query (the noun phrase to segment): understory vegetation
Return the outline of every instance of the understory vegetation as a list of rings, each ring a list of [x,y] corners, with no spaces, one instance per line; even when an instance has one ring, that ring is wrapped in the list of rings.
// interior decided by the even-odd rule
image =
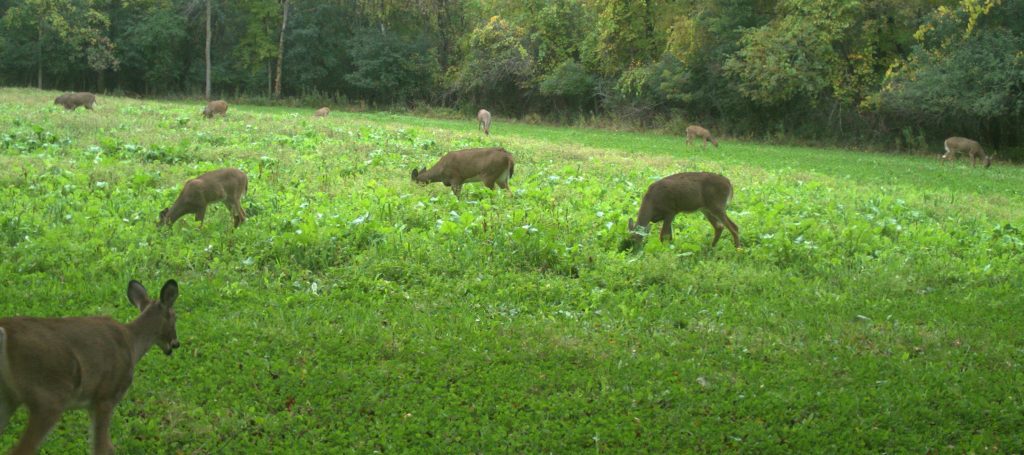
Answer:
[[[54,91],[0,88],[0,316],[108,316],[127,322],[137,313],[123,293],[130,278],[155,289],[172,277],[180,283],[176,325],[181,347],[171,358],[154,351],[141,360],[131,389],[114,414],[113,441],[121,453],[571,452],[1024,452],[1024,296],[1024,170],[1000,162],[986,170],[926,157],[765,145],[722,140],[719,148],[688,146],[677,136],[535,126],[496,120],[487,138],[473,119],[443,120],[391,114],[335,112],[315,120],[310,109],[232,105],[226,117],[204,121],[200,101],[159,102],[100,96],[95,112],[53,106]],[[709,247],[712,228],[699,214],[677,216],[671,245],[652,238],[635,254],[616,251],[649,183],[673,173],[700,170],[727,175],[736,191],[728,213],[739,226],[744,248]],[[458,201],[447,187],[411,183],[410,172],[455,149],[501,145],[517,159],[510,194],[470,183]],[[158,212],[172,203],[186,180],[221,166],[242,168],[251,179],[243,205],[250,218],[236,230],[223,204],[210,206],[203,226],[187,216],[170,228],[156,228]],[[86,413],[68,412],[44,445],[43,453],[85,453],[88,449]],[[23,409],[0,438],[0,447],[10,447],[26,425]]]

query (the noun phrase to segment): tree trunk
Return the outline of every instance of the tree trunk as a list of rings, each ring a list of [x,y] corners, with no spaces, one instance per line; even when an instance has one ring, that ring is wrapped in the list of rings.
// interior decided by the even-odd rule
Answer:
[[[40,24],[38,28],[37,55],[37,88],[41,90],[43,88],[42,79],[42,59],[43,61],[42,47],[43,33],[42,18],[40,18]]]
[[[211,97],[211,14],[211,4],[212,0],[206,0],[206,32],[205,55],[205,61],[206,65],[205,74],[205,97],[208,101]]]
[[[288,18],[289,0],[284,0],[283,5],[283,14],[281,30],[279,42],[276,71],[276,79],[274,89],[274,98],[280,98],[281,94],[283,57],[284,55],[284,50],[285,34]]]

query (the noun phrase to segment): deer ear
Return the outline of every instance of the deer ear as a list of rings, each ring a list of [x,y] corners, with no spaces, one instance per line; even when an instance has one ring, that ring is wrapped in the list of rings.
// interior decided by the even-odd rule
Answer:
[[[160,303],[165,307],[171,307],[179,295],[178,286],[175,280],[171,279],[166,282],[162,288],[160,294]]]
[[[420,172],[415,168],[414,167],[411,173],[411,177],[414,181]]]
[[[131,280],[128,286],[127,295],[130,302],[137,307],[140,311],[145,309],[145,308],[149,303],[148,294],[144,286],[139,282],[135,280]]]

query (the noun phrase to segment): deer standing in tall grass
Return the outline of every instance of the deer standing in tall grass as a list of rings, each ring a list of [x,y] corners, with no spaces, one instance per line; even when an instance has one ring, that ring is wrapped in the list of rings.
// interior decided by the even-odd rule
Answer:
[[[662,242],[672,241],[672,221],[679,212],[689,213],[700,210],[714,229],[714,237],[710,246],[715,247],[723,230],[728,229],[732,235],[735,248],[741,248],[738,226],[728,217],[725,210],[733,195],[732,183],[725,177],[719,174],[701,172],[677,173],[659,180],[650,185],[642,200],[636,223],[630,220],[628,224],[631,236],[620,244],[620,251],[638,247],[644,243],[645,233],[641,232],[652,222],[662,222],[660,237]]]
[[[242,171],[232,168],[225,168],[208,172],[186,182],[181,192],[171,207],[165,209],[160,212],[158,225],[172,225],[178,219],[188,213],[194,213],[196,220],[202,223],[205,217],[206,206],[212,203],[223,201],[232,214],[236,228],[246,220],[246,214],[241,205],[241,199],[247,191],[247,176]]]
[[[511,155],[504,148],[477,148],[451,152],[442,157],[436,164],[429,169],[412,169],[412,180],[422,184],[441,182],[446,186],[450,186],[456,197],[460,196],[462,185],[467,182],[481,181],[488,188],[493,190],[496,182],[500,188],[510,191],[508,181],[514,173],[515,164]]]
[[[15,455],[35,454],[45,438],[67,409],[86,409],[91,417],[92,454],[114,454],[114,448],[110,436],[110,427],[114,409],[132,384],[134,368],[152,346],[156,345],[168,356],[180,345],[176,334],[176,317],[173,305],[178,296],[178,284],[170,279],[162,287],[158,300],[150,300],[146,290],[139,281],[131,280],[126,293],[129,299],[142,313],[130,324],[122,324],[106,317],[48,318],[16,317],[0,319],[0,435],[4,431],[13,413],[23,404],[28,410],[28,424],[20,439],[9,453]]]
[[[693,139],[693,138],[698,137],[703,139],[702,146],[706,147],[707,143],[710,141],[714,147],[718,148],[717,140],[712,135],[709,130],[697,125],[691,125],[686,128],[686,144],[689,145]]]
[[[962,137],[949,137],[944,142],[945,153],[939,157],[944,164],[946,161],[955,159],[957,154],[967,154],[971,160],[972,167],[976,165],[976,161],[979,157],[983,162],[985,168],[990,167],[994,154],[991,156],[986,155],[981,145],[976,141]]]

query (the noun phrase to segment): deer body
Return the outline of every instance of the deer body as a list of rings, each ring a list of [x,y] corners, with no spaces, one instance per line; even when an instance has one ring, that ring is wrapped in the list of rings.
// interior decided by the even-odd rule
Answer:
[[[92,418],[93,454],[113,454],[114,449],[108,432],[113,411],[132,383],[134,367],[148,350],[155,344],[168,356],[179,346],[175,326],[176,318],[172,306],[178,294],[177,282],[170,280],[163,286],[158,300],[150,300],[144,287],[134,279],[128,285],[128,298],[142,312],[132,323],[122,324],[105,317],[65,318],[41,318],[19,317],[0,319],[0,435],[6,427],[10,417],[21,405],[25,405],[29,411],[28,426],[10,454],[34,454],[66,409],[86,409]]]
[[[210,101],[207,105],[203,112],[203,116],[207,118],[213,118],[217,113],[225,117],[228,107],[228,103],[223,100],[218,100],[214,101]]]
[[[247,191],[247,177],[242,171],[232,168],[225,168],[208,172],[186,182],[181,192],[172,206],[161,211],[158,224],[172,225],[178,219],[186,214],[194,213],[197,221],[203,222],[207,205],[222,201],[229,208],[234,220],[234,226],[237,227],[246,220],[246,214],[241,205],[241,199]]]
[[[706,147],[706,146],[709,141],[717,148],[718,145],[716,140],[708,130],[698,125],[689,125],[686,130],[686,144],[689,145],[694,137],[698,137],[703,139],[702,146]]]
[[[96,99],[95,95],[89,92],[76,92],[72,93],[64,94],[55,99],[54,104],[61,105],[68,110],[75,110],[77,107],[82,106],[89,110],[93,110]]]
[[[508,181],[514,172],[514,161],[511,155],[503,148],[478,148],[451,152],[442,157],[437,163],[429,169],[424,168],[420,170],[412,169],[412,180],[424,184],[436,182],[441,182],[451,187],[454,194],[459,197],[463,183],[469,182],[480,181],[488,188],[493,190],[495,183],[501,188],[509,191]]]
[[[983,161],[985,169],[991,165],[992,157],[987,155],[980,144],[976,141],[961,137],[950,137],[944,141],[944,145],[945,153],[939,158],[944,162],[950,160],[955,159],[957,153],[966,154],[971,158],[972,167],[976,165],[976,161],[979,157]]]
[[[697,172],[675,174],[654,182],[648,189],[642,201],[636,223],[629,221],[629,229],[633,233],[630,239],[624,241],[620,250],[628,249],[639,246],[643,241],[644,235],[633,231],[639,228],[645,228],[652,222],[663,222],[660,236],[661,242],[672,241],[671,223],[679,212],[687,213],[701,211],[714,229],[713,248],[717,243],[724,228],[728,229],[732,235],[735,248],[741,248],[738,228],[726,214],[725,209],[732,196],[732,185],[728,179],[718,174]]]
[[[487,135],[489,136],[489,131],[491,123],[491,113],[483,108],[478,111],[477,117],[479,124],[480,129]]]
[[[314,117],[325,117],[330,114],[330,109],[327,107],[320,107],[322,108],[316,110],[314,113]]]

